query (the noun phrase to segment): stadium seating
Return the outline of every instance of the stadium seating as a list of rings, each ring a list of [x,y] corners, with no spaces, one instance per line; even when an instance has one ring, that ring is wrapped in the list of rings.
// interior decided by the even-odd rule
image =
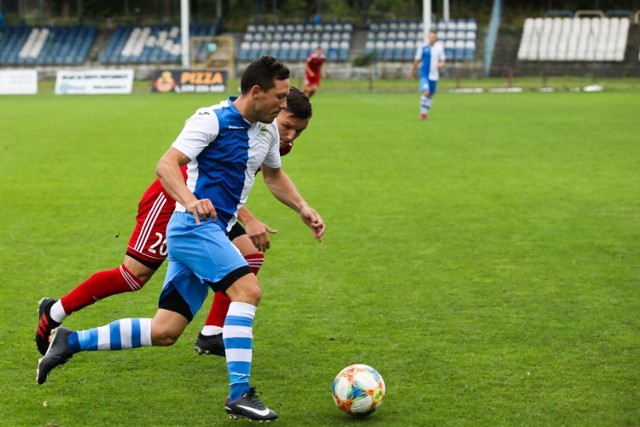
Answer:
[[[4,28],[0,34],[0,65],[17,66],[52,65],[78,65],[84,63],[97,33],[96,27],[78,25],[76,26],[20,26]]]
[[[629,30],[630,20],[626,17],[615,17],[557,18],[526,18],[518,53],[518,59],[525,61],[623,61]]]
[[[100,63],[106,65],[120,64],[125,65],[148,64],[159,64],[180,63],[182,54],[181,43],[181,32],[179,26],[165,24],[149,26],[120,26],[115,29],[100,57]],[[206,24],[190,24],[190,36],[216,36],[218,26]],[[202,59],[207,55],[205,43],[200,43],[195,45],[195,57]]]
[[[375,21],[371,23],[365,44],[365,53],[370,54],[374,53],[379,61],[392,61],[397,62],[413,60],[416,50],[424,40],[423,25],[421,21],[384,20],[386,21]],[[471,61],[475,58],[477,31],[477,24],[475,19],[453,19],[455,20],[432,22],[432,28],[436,30],[437,39],[444,44],[446,57],[450,61]]]
[[[304,61],[318,46],[322,47],[324,53],[329,61],[340,62],[348,61],[353,29],[352,23],[347,22],[302,23],[286,22],[277,24],[256,22],[249,24],[243,37],[238,55],[238,59],[243,62],[249,62],[265,54],[270,54],[288,62],[297,62]]]

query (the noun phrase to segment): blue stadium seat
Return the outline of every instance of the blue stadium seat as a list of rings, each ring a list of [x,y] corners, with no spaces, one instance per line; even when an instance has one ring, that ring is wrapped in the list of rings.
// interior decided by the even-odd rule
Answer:
[[[474,60],[475,56],[475,42],[469,40],[465,42],[464,55],[464,60],[469,61],[470,61]]]
[[[325,51],[326,56],[327,54],[327,59],[330,61],[334,61],[334,62],[338,60],[339,46],[339,42],[337,41],[331,41],[329,47],[328,52]]]
[[[372,40],[367,40],[365,44],[365,46],[364,53],[368,55],[374,53],[375,47],[375,42]]]
[[[250,54],[251,50],[251,43],[247,41],[243,41],[241,44],[241,47],[238,55],[238,59],[241,61],[249,61]]]
[[[413,61],[414,58],[416,53],[417,47],[419,46],[419,42],[415,42],[411,40],[410,40],[406,42],[405,47],[403,58],[404,61]]]
[[[393,60],[399,62],[403,61],[404,59],[405,47],[405,41],[403,40],[396,40],[395,43],[393,53]]]
[[[349,42],[345,40],[341,40],[339,43],[339,49],[338,60],[342,62],[344,62],[348,61],[349,57]]]

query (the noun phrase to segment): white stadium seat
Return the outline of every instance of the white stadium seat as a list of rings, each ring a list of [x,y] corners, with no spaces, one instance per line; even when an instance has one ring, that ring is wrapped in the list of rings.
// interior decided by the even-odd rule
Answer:
[[[517,55],[518,60],[573,61],[622,61],[627,43],[630,22],[628,18],[589,17],[585,18],[525,18],[521,40]]]

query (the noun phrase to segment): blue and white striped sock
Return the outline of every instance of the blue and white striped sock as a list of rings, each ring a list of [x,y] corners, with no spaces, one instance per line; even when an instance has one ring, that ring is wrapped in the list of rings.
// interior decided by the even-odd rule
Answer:
[[[73,331],[67,339],[69,352],[73,354],[82,351],[105,351],[121,350],[146,346],[151,346],[151,318],[130,318],[115,321],[106,326],[80,331]]]
[[[432,100],[431,98],[421,94],[420,111],[423,114],[427,114],[431,108]]]
[[[253,321],[257,307],[250,304],[237,302],[231,302],[224,324],[223,334],[230,385],[229,401],[234,401],[238,399],[249,390],[249,379],[252,359],[253,337],[252,327]]]

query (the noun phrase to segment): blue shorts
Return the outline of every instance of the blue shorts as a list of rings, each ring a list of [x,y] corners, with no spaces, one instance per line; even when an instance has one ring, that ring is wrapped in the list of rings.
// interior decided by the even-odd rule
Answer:
[[[224,290],[249,270],[248,264],[237,248],[230,241],[224,229],[217,223],[211,220],[201,221],[200,226],[196,225],[193,215],[187,212],[174,212],[167,226],[168,266],[164,284],[160,297],[160,302],[175,290],[179,293],[188,305],[193,317],[197,313],[207,296],[209,287],[215,290]]]
[[[436,92],[438,80],[431,80],[423,78],[420,78],[420,92],[424,92],[425,90],[429,90],[430,96],[434,96]]]

